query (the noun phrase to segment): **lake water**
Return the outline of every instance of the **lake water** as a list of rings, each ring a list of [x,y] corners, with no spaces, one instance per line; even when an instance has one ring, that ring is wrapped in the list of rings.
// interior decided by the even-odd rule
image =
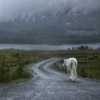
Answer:
[[[69,48],[80,46],[81,45],[75,44],[72,45],[70,44],[56,45],[40,44],[35,44],[37,45],[33,44],[0,44],[0,49],[14,49],[27,50],[65,50]],[[100,43],[96,43],[98,44],[80,44],[85,46],[86,46],[86,45],[94,49],[99,48],[100,47]]]

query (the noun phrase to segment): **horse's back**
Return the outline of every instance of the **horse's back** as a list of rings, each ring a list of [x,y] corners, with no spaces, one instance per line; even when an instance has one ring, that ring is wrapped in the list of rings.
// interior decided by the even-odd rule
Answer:
[[[68,60],[75,62],[77,62],[77,59],[75,58],[69,58]]]
[[[77,59],[76,58],[72,58],[72,61],[77,62]]]
[[[75,64],[77,68],[77,59],[76,58],[72,58],[72,63],[76,63]]]
[[[69,58],[68,60],[72,63],[76,65],[77,67],[77,59],[75,58]]]
[[[77,67],[78,62],[77,64],[77,59],[73,57],[73,58],[64,59],[64,62],[66,62],[66,65],[69,66],[73,64],[75,64]]]

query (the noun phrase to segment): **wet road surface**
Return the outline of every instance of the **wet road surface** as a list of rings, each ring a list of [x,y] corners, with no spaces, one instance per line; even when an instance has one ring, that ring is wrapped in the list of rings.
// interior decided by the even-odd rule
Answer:
[[[43,61],[42,61],[33,65],[29,68],[32,70],[34,70],[34,78],[26,82],[18,84],[13,84],[11,83],[7,85],[0,85],[0,100],[100,100],[100,81],[93,80],[89,79],[82,78],[78,78],[76,82],[71,82],[68,78],[67,74],[62,73],[58,72],[55,71],[50,68],[54,62],[58,61],[60,59],[56,59],[55,58]]]

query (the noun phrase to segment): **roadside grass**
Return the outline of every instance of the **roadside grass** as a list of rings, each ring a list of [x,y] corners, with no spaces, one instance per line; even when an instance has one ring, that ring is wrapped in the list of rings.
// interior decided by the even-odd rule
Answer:
[[[78,60],[78,75],[84,77],[88,77],[93,78],[100,79],[100,50],[61,50],[53,51],[49,51],[29,50],[31,51],[25,50],[21,50],[9,49],[7,50],[0,50],[0,83],[10,82],[17,81],[21,81],[29,79],[33,76],[32,75],[29,71],[28,68],[31,63],[34,63],[45,59],[54,58],[62,58],[76,57]],[[60,70],[57,66],[55,63],[53,67],[57,70],[64,72],[66,72],[66,70],[60,68]],[[63,62],[63,60],[58,63],[62,64]]]
[[[32,78],[32,75],[28,69],[28,66],[32,63],[34,63],[43,59],[43,56],[42,58],[38,56],[36,55],[38,54],[27,52],[29,51],[15,50],[1,50],[0,53],[0,83],[6,83],[16,81],[16,82],[18,81],[22,82],[20,81],[24,81],[28,79]]]
[[[100,79],[100,59],[92,59],[94,60],[90,60],[84,61],[86,60],[79,61],[78,74],[83,77],[87,77],[95,79]]]
[[[78,60],[78,66],[77,70],[78,76],[90,78],[95,79],[100,79],[100,59],[94,59],[92,60]],[[60,67],[58,66],[63,64],[63,60],[60,60],[62,61],[53,64],[51,68],[57,71],[58,71],[62,72],[67,73],[67,70],[62,68],[58,68]]]

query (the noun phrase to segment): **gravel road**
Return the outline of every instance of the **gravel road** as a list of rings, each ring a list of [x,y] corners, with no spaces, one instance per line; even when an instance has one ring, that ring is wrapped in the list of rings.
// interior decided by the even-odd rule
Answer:
[[[62,73],[52,70],[50,67],[53,63],[58,61],[60,59],[53,58],[51,59],[47,59],[49,60],[42,61],[31,66],[30,68],[34,75],[34,78],[26,82],[17,84],[13,83],[12,83],[5,85],[0,85],[0,100],[100,100],[100,81],[88,79],[89,78],[80,78],[79,76],[76,82],[71,82],[68,78],[67,74]],[[35,71],[32,71],[33,70]]]

